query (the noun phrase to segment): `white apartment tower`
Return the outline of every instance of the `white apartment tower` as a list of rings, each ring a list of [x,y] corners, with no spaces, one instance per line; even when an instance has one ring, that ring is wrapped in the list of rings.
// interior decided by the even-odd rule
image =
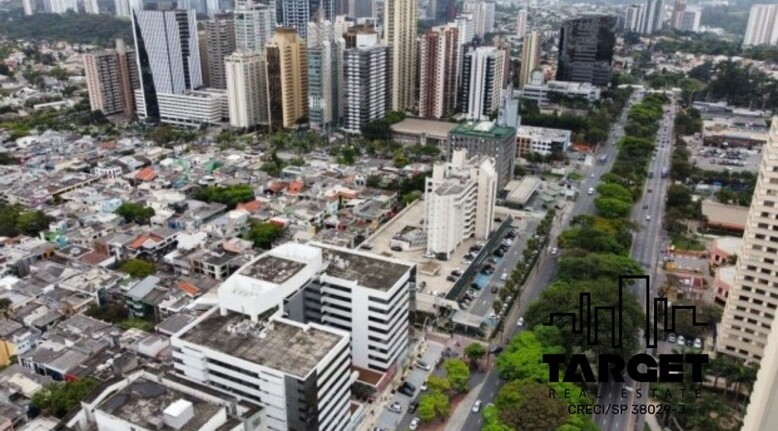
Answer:
[[[439,162],[434,165],[432,176],[426,179],[425,196],[425,228],[427,235],[427,253],[444,254],[447,258],[455,251],[456,247],[471,237],[486,239],[492,230],[497,189],[497,176],[494,159],[478,156],[467,159],[467,149],[453,150],[451,162]]]
[[[698,32],[700,24],[701,16],[701,8],[693,8],[691,7],[686,9],[680,13],[678,30],[686,32]]]
[[[627,31],[634,32],[641,32],[641,28],[644,18],[646,8],[644,4],[634,4],[629,6],[626,13],[625,22],[624,26]]]
[[[475,34],[480,37],[482,37],[486,34],[494,31],[495,13],[495,3],[490,1],[466,1],[464,4],[464,12],[472,14],[475,28]]]
[[[664,0],[647,0],[645,6],[641,24],[640,32],[644,34],[653,34],[663,29],[664,19]]]
[[[520,38],[524,38],[527,31],[527,17],[528,13],[526,7],[519,10],[517,19],[517,23],[516,36]]]
[[[416,0],[385,0],[386,7],[384,17],[384,40],[391,48],[392,59],[391,64],[392,69],[391,76],[392,81],[391,92],[391,111],[403,111],[414,107],[415,92],[417,41],[416,40],[417,12],[418,6]]]
[[[765,44],[774,45],[778,44],[778,4],[754,4],[751,8],[747,27],[743,42],[743,46],[751,46]]]
[[[264,50],[265,45],[271,40],[274,26],[275,16],[275,10],[268,5],[254,0],[236,0],[235,5],[235,10],[233,11],[235,32],[236,50],[251,51]]]
[[[541,47],[541,40],[540,31],[534,30],[524,37],[521,58],[521,65],[519,77],[519,88],[523,88],[530,80],[532,72],[539,66]]]
[[[494,47],[472,47],[464,55],[462,70],[461,85],[460,110],[465,113],[468,120],[480,120],[487,119],[491,114],[499,109],[502,97],[506,57],[505,51]]]
[[[341,56],[340,47],[336,39],[332,23],[324,18],[323,14],[317,14],[315,22],[308,23],[307,55],[308,74],[309,120],[311,128],[319,130],[332,128],[338,124],[339,117],[338,98],[338,61]]]
[[[778,409],[774,408],[778,405],[778,319],[774,319],[768,336],[763,359],[760,363],[760,367],[753,388],[741,431],[761,431],[771,429],[778,421]]]
[[[252,127],[266,122],[267,108],[264,102],[266,96],[262,78],[265,65],[260,51],[238,51],[226,57],[225,62],[225,70],[230,123],[232,127],[245,128]]]
[[[767,142],[764,146],[761,165],[746,224],[741,251],[738,256],[735,280],[728,298],[718,333],[717,350],[722,353],[742,359],[754,364],[760,362],[765,356],[765,347],[778,304],[778,266],[775,261],[778,254],[778,117],[774,117]]]
[[[368,31],[360,32],[355,31],[354,37],[355,45],[351,48],[347,43],[343,56],[343,74],[345,78],[343,128],[350,133],[360,133],[361,127],[369,122],[383,117],[392,110],[391,88],[392,80],[391,54],[392,50],[389,46],[378,44],[378,37],[376,33]]]

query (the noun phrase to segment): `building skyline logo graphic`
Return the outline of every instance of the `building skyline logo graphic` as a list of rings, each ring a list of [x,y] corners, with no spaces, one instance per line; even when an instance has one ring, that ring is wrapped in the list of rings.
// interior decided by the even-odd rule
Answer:
[[[587,345],[594,346],[599,344],[599,335],[597,330],[601,317],[611,315],[611,347],[618,349],[623,347],[623,298],[630,281],[643,281],[645,285],[645,316],[644,333],[646,348],[657,348],[658,326],[660,320],[658,316],[662,315],[663,333],[676,333],[676,319],[678,311],[691,311],[693,326],[709,326],[704,322],[697,322],[697,314],[696,307],[691,305],[673,306],[667,298],[650,296],[650,277],[646,275],[619,275],[618,303],[614,306],[596,306],[592,308],[590,292],[580,292],[578,313],[570,312],[551,313],[548,321],[543,326],[554,326],[556,322],[569,318],[572,323],[572,333],[579,335],[586,335]],[[657,316],[652,322],[651,315]]]

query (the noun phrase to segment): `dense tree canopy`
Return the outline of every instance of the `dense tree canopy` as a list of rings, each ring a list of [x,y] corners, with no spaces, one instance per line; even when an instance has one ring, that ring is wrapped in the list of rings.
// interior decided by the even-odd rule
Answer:
[[[251,224],[250,229],[247,234],[247,239],[251,240],[254,244],[254,246],[263,249],[271,249],[274,241],[280,236],[282,229],[277,224],[270,222],[255,222]]]
[[[39,210],[29,210],[20,205],[16,205],[0,204],[0,236],[16,236],[22,234],[31,236],[35,236],[40,232],[48,229],[49,225],[54,219],[43,212]]]
[[[71,410],[79,406],[81,401],[100,383],[96,380],[88,377],[83,379],[61,383],[54,383],[47,386],[34,394],[31,402],[33,406],[58,418],[62,418]]]
[[[133,277],[139,278],[143,278],[153,274],[156,272],[156,267],[154,263],[146,260],[140,259],[129,259],[120,266],[119,270],[128,274]]]
[[[124,218],[127,222],[141,224],[149,224],[150,220],[155,214],[155,212],[153,208],[130,202],[125,202],[116,209],[115,213]]]
[[[44,13],[38,13],[29,16],[5,14],[0,17],[0,33],[8,39],[46,40],[57,41],[63,40],[74,43],[90,43],[113,46],[115,38],[122,38],[126,41],[132,41],[131,27],[128,21],[101,14],[88,14],[68,12],[64,14]]]
[[[195,191],[194,198],[200,200],[208,202],[216,202],[224,204],[230,209],[236,208],[237,204],[251,201],[255,199],[254,191],[250,185],[246,184],[237,184],[239,185],[217,186],[208,186]]]
[[[578,255],[566,255],[561,258],[559,264],[558,276],[560,279],[572,282],[576,280],[585,280],[602,278],[613,279],[617,279],[619,275],[636,274],[642,274],[644,271],[642,267],[632,259],[627,256],[612,254],[585,253]]]

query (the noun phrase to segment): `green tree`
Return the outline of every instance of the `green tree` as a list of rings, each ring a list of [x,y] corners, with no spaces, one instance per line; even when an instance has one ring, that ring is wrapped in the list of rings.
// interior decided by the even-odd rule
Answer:
[[[556,327],[539,326],[530,331],[522,331],[510,341],[503,351],[497,358],[497,365],[501,379],[518,380],[529,378],[538,381],[548,381],[548,366],[541,361],[544,354],[557,354],[565,352],[561,343],[560,332]]]
[[[480,359],[484,357],[487,353],[486,347],[482,344],[477,342],[472,342],[465,348],[464,353],[470,362],[471,366],[475,366]]]
[[[247,238],[253,242],[255,247],[267,250],[271,249],[273,243],[280,235],[282,231],[280,227],[276,224],[271,222],[261,222],[257,223],[254,223],[247,234]]]
[[[149,224],[151,218],[156,214],[153,208],[130,202],[125,202],[115,210],[116,214],[124,218],[127,222],[141,224]]]
[[[686,186],[679,184],[672,184],[667,188],[666,203],[669,208],[677,208],[682,209],[687,208],[692,201],[691,191]]]
[[[47,386],[34,394],[31,403],[35,407],[58,418],[62,418],[70,411],[75,408],[80,406],[80,402],[100,383],[97,380],[87,377],[83,379],[61,383],[54,383]]]
[[[501,422],[515,429],[539,431],[555,431],[567,422],[569,415],[567,411],[567,402],[561,398],[550,397],[548,385],[527,379],[512,381],[503,386],[498,393],[495,404],[499,410]]]
[[[438,419],[442,419],[449,416],[451,407],[449,397],[441,392],[434,390],[430,390],[429,392],[424,394],[420,397],[417,412],[418,417],[424,422],[431,422]]]
[[[226,205],[229,209],[233,209],[240,203],[250,202],[255,199],[254,189],[249,184],[236,184],[238,185],[220,186],[210,186],[198,189],[194,194],[194,199],[210,202],[217,202]]]
[[[447,359],[444,363],[444,367],[448,379],[451,383],[453,389],[458,392],[466,392],[469,388],[470,371],[467,365],[460,359],[453,358],[451,359]]]
[[[427,380],[428,389],[432,391],[437,391],[442,393],[447,394],[451,391],[451,382],[447,378],[434,375],[430,375]]]
[[[597,191],[601,197],[610,198],[616,199],[631,204],[633,201],[633,196],[631,191],[627,188],[617,183],[608,182],[601,184],[597,187]]]
[[[141,259],[129,259],[122,264],[119,269],[121,271],[128,274],[133,277],[138,278],[144,278],[155,273],[156,271],[156,267],[154,263]]]
[[[603,278],[591,280],[577,280],[573,282],[556,281],[541,293],[539,300],[531,304],[525,316],[527,323],[530,327],[548,322],[551,313],[578,313],[580,308],[580,293],[590,293],[591,307],[610,306],[619,302],[619,286],[617,280]],[[569,330],[571,323],[568,319],[558,319],[553,322],[561,331],[565,349],[569,353],[574,351],[583,352],[590,351],[594,354],[617,354],[623,357],[629,357],[637,351],[639,345],[638,334],[644,322],[644,313],[635,296],[627,294],[622,297],[623,316],[622,327],[623,333],[622,342],[623,348],[615,349],[611,347],[611,329],[613,324],[611,316],[603,314],[592,329],[596,331],[599,342],[596,346],[589,346],[586,334],[574,334]]]
[[[602,278],[609,279],[617,279],[620,275],[629,274],[643,274],[644,268],[628,256],[603,253],[587,253],[580,255],[566,255],[561,258],[559,262],[559,267],[557,275],[559,279],[572,282],[581,279],[585,280]]]

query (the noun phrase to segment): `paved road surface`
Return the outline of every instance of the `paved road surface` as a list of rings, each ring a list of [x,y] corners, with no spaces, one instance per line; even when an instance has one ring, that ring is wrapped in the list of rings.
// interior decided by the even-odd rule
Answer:
[[[581,192],[569,213],[565,215],[565,219],[552,229],[550,243],[555,244],[557,235],[567,226],[572,218],[577,215],[594,213],[594,199],[596,195],[588,195],[587,191],[589,187],[596,187],[599,183],[599,177],[610,170],[616,157],[617,151],[615,144],[624,134],[623,127],[626,121],[626,116],[629,106],[640,101],[641,96],[635,93],[616,124],[612,127],[608,140],[602,145],[597,156],[608,154],[607,162],[603,163],[595,163],[589,170],[584,172],[586,178],[582,181]],[[502,342],[506,342],[516,334],[521,328],[516,327],[516,321],[525,311],[528,304],[537,299],[540,294],[553,279],[557,271],[557,257],[546,252],[541,257],[524,287],[524,291],[518,304],[506,318],[506,330]],[[472,384],[477,385],[483,383],[477,397],[484,405],[493,402],[501,384],[496,368],[492,368],[487,373],[474,376]],[[483,424],[482,415],[468,414],[464,422],[456,423],[449,423],[447,430],[479,430]],[[460,408],[472,408],[464,405]]]
[[[657,141],[657,154],[650,166],[650,171],[655,173],[653,178],[647,180],[646,189],[641,199],[633,209],[632,219],[640,228],[633,237],[631,255],[634,260],[644,266],[651,279],[651,297],[655,295],[660,282],[657,278],[657,268],[662,257],[663,239],[662,221],[664,214],[665,192],[670,180],[661,177],[662,167],[668,167],[674,141],[673,132],[673,124],[675,116],[675,101],[667,107],[662,124]],[[645,419],[644,415],[634,415],[630,413],[633,404],[645,404],[646,398],[635,398],[636,383],[628,380],[624,383],[609,383],[600,386],[602,397],[599,404],[627,404],[628,414],[595,415],[595,421],[602,431],[642,431]],[[634,293],[641,305],[645,304],[645,285],[636,285]],[[644,394],[648,393],[648,384],[637,384]],[[662,141],[666,139],[669,143],[662,145]]]

